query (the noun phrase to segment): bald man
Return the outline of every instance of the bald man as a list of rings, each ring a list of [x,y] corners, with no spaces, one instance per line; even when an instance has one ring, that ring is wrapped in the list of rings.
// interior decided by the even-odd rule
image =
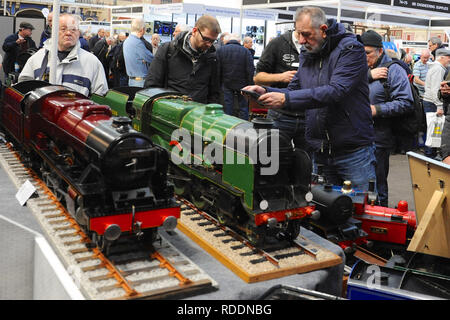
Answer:
[[[96,43],[101,39],[105,37],[105,30],[102,28],[100,28],[97,33],[97,35],[96,35],[89,40],[89,50],[92,51]]]
[[[421,51],[421,55],[419,61],[416,62],[413,69],[414,81],[415,86],[419,89],[419,94],[422,99],[425,91],[425,81],[428,70],[430,65],[430,61],[431,53],[429,49],[424,49]]]
[[[47,24],[44,30],[41,34],[39,48],[41,48],[43,47],[43,43],[49,38],[51,37],[52,22],[53,16],[53,12],[50,12],[47,17]]]

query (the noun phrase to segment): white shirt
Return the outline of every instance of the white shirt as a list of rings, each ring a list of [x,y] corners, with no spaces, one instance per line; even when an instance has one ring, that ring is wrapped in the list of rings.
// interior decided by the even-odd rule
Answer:
[[[439,62],[437,61],[430,64],[427,74],[425,82],[425,90],[423,100],[434,103],[438,109],[443,109],[443,103],[438,97],[438,92],[440,88],[440,83],[444,80],[444,76],[447,69]]]

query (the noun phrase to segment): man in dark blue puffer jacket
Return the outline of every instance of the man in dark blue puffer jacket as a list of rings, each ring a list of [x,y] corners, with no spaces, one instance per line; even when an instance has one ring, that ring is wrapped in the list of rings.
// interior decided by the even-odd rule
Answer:
[[[375,140],[376,150],[375,154],[377,161],[376,172],[377,188],[380,205],[387,207],[389,203],[388,198],[388,185],[389,163],[390,152],[394,146],[395,138],[392,128],[398,119],[392,118],[413,109],[413,98],[407,74],[402,65],[397,63],[390,64],[392,60],[384,51],[381,35],[373,30],[368,30],[360,36],[365,48],[368,66],[372,71],[378,68],[383,68],[389,66],[386,74],[386,79],[375,79],[378,77],[369,76],[369,88],[370,92],[369,97],[371,103],[372,115],[374,119]]]
[[[262,94],[259,100],[271,108],[281,108],[289,111],[306,110],[306,137],[309,144],[314,148],[314,163],[324,165],[323,173],[328,182],[339,185],[345,180],[350,180],[356,189],[368,190],[369,180],[375,180],[374,130],[369,98],[369,92],[367,75],[368,69],[364,47],[354,34],[347,32],[344,26],[333,19],[327,20],[324,12],[318,7],[303,7],[296,12],[296,23],[299,24],[300,42],[303,46],[300,58],[298,71],[286,89],[252,86],[245,88]]]
[[[240,44],[239,36],[234,34],[229,34],[224,37],[224,44],[218,49],[216,53],[218,64],[220,84],[224,94],[224,113],[231,115],[238,116],[244,120],[248,120],[249,114],[248,103],[244,96],[240,92],[241,88],[248,85],[253,84],[253,78],[255,69],[251,52]],[[233,112],[235,101],[236,100],[239,107],[239,112]]]

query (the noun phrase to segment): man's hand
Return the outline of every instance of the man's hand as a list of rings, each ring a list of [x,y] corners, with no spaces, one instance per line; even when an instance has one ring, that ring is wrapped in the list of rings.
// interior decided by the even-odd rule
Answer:
[[[261,95],[265,93],[266,93],[266,89],[258,85],[251,85],[243,88],[240,90],[253,91]]]
[[[17,45],[18,44],[20,44],[25,42],[27,40],[19,38],[16,40]]]
[[[388,68],[386,67],[378,67],[380,68],[375,68],[370,71],[371,73],[372,79],[375,80],[383,79],[387,78],[388,74]]]
[[[256,85],[250,85],[252,86],[247,86],[241,89],[242,90],[253,91],[261,95],[257,101],[264,105],[264,107],[271,108],[280,108],[284,106],[285,100],[285,95],[284,93],[272,92],[266,93],[266,89],[260,86]]]
[[[439,116],[440,116],[444,115],[444,110],[442,109],[437,109],[436,115]]]
[[[443,161],[444,163],[450,165],[450,156],[446,157]]]
[[[450,87],[447,83],[447,81],[442,81],[444,82],[441,82],[440,86],[440,90],[442,95],[450,95]]]
[[[285,102],[285,95],[284,93],[274,92],[268,92],[270,93],[263,94],[259,99],[259,101],[263,103],[265,107],[273,109],[281,108],[284,106]]]
[[[375,116],[377,112],[376,111],[376,107],[374,105],[370,105],[371,110],[373,118]]]
[[[297,72],[298,71],[293,70],[291,71],[287,71],[280,74],[280,80],[278,81],[288,83],[292,80],[294,76]]]

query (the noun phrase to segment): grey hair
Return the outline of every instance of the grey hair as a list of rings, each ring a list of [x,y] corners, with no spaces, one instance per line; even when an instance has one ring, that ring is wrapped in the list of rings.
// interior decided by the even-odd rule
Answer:
[[[311,24],[313,28],[318,28],[321,26],[319,25],[327,24],[327,20],[326,15],[324,11],[318,7],[310,6],[306,6],[304,7],[298,8],[295,14],[295,21],[296,21],[300,20],[303,16],[308,15],[311,19]]]
[[[391,58],[399,59],[400,58],[398,53],[395,51],[391,49],[386,49],[385,51],[387,55]]]
[[[75,22],[75,24],[78,30],[79,30],[80,20],[81,22],[81,17],[79,15],[67,13],[63,13],[59,16],[61,20],[61,17],[67,16],[73,18]]]
[[[431,53],[429,49],[426,48],[421,50],[421,55],[426,54],[427,55],[431,55]]]
[[[433,44],[437,44],[439,47],[442,43],[442,40],[438,37],[432,37],[428,40]]]
[[[145,27],[145,23],[143,19],[141,18],[136,18],[132,20],[131,25],[131,32],[139,32]]]
[[[178,24],[177,23],[176,28],[179,28],[180,32],[189,31],[190,31],[191,27],[185,24]]]
[[[235,40],[240,42],[241,40],[240,36],[236,34],[226,34],[223,39],[224,42],[227,42],[231,40]]]
[[[244,36],[243,43],[248,43],[253,42],[253,39],[251,37],[247,36],[245,38]]]

